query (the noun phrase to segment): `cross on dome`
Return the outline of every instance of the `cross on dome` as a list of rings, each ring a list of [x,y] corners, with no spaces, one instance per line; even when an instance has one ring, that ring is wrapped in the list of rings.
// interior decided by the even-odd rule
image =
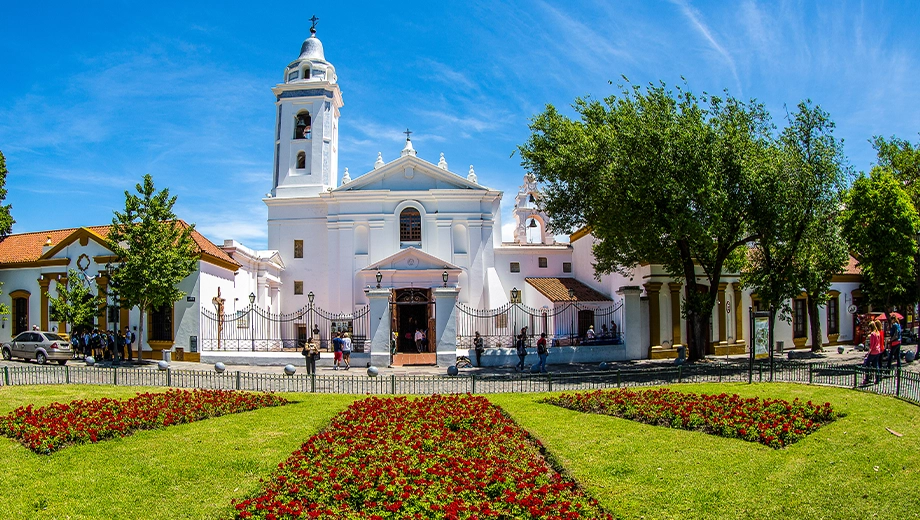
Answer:
[[[314,35],[316,34],[316,26],[319,19],[319,18],[315,16],[315,14],[309,19],[312,23],[310,30],[311,34]]]

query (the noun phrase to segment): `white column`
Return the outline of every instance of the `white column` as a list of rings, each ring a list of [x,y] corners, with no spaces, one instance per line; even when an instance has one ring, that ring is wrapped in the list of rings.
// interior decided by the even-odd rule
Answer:
[[[457,333],[456,312],[456,304],[460,289],[456,287],[441,287],[432,289],[436,310],[436,327],[437,345],[436,349],[438,366],[450,366],[456,364]]]
[[[389,301],[390,289],[366,289],[366,293],[369,301],[370,327],[369,335],[371,339],[370,350],[372,365],[380,367],[389,366],[390,362],[391,327],[390,306]]]
[[[637,286],[623,286],[616,293],[624,298],[622,332],[626,349],[626,359],[644,359],[645,357],[642,346],[642,331],[643,325],[641,317],[641,289]]]

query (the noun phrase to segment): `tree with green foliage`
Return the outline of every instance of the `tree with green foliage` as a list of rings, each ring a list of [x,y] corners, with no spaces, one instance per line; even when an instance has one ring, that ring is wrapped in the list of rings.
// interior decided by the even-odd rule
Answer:
[[[99,315],[101,309],[105,309],[105,303],[91,293],[87,282],[83,278],[83,274],[74,269],[70,269],[66,285],[57,284],[57,296],[48,295],[51,307],[50,314],[53,321],[63,321],[71,324],[71,331],[75,332],[81,329],[92,328],[94,319]]]
[[[873,145],[877,152],[879,167],[889,169],[902,184],[913,202],[915,208],[920,214],[920,143],[915,145],[906,140],[893,136],[887,139],[877,135],[873,140]],[[920,297],[920,248],[915,256],[915,299]]]
[[[574,104],[579,120],[567,118],[550,105],[530,122],[531,137],[519,149],[524,167],[546,187],[541,203],[558,231],[589,227],[597,241],[593,248],[595,273],[625,272],[644,261],[660,263],[668,273],[685,281],[683,308],[687,320],[689,360],[704,358],[708,342],[709,324],[723,270],[740,267],[740,258],[758,235],[753,223],[761,201],[756,200],[761,179],[769,170],[770,121],[762,105],[705,94],[700,97],[679,87],[676,94],[662,84],[644,88],[633,86],[600,101],[580,97]],[[699,287],[697,276],[705,278],[709,287]]]
[[[808,306],[813,350],[820,349],[822,336],[818,308],[826,303],[832,277],[843,269],[848,259],[846,248],[840,234],[836,218],[848,177],[848,170],[841,143],[833,135],[834,124],[822,109],[806,101],[799,104],[797,112],[788,116],[789,124],[780,135],[773,150],[773,174],[762,177],[758,198],[762,203],[755,213],[758,239],[747,258],[741,276],[742,283],[753,291],[772,310],[771,321],[779,314],[782,319],[789,320],[791,316],[789,301],[805,290],[808,295]]]
[[[917,233],[920,228],[920,217],[902,183],[888,167],[876,166],[868,175],[859,176],[845,196],[841,220],[844,236],[863,274],[863,292],[871,303],[889,311],[895,306],[913,303],[915,296],[915,256],[917,252]]]
[[[169,306],[186,295],[176,286],[197,269],[197,255],[192,233],[194,227],[178,221],[172,209],[176,201],[176,196],[170,197],[168,188],[157,192],[150,174],[144,176],[142,183],[136,185],[137,195],[125,191],[126,202],[124,212],[116,211],[107,238],[107,246],[119,259],[120,265],[113,272],[110,283],[125,306],[129,308],[138,307],[140,311],[137,350],[139,360],[142,346],[145,315],[154,310]]]
[[[11,215],[11,205],[0,205],[0,239],[9,235],[12,230],[12,226],[15,222]],[[5,156],[0,151],[0,203],[4,200],[7,193],[5,186],[5,182],[8,172],[5,160]],[[5,303],[0,303],[0,315],[5,316],[10,315],[10,307]]]

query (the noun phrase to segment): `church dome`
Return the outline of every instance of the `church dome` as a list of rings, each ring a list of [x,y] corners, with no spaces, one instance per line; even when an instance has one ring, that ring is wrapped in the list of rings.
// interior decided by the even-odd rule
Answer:
[[[300,60],[325,61],[323,45],[319,39],[313,34],[303,42],[299,58]]]

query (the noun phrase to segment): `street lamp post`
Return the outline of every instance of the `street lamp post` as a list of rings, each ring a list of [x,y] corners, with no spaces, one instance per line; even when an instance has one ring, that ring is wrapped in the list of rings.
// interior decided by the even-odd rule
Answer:
[[[255,349],[254,328],[253,316],[254,304],[256,297],[252,291],[249,296],[250,305],[249,312],[249,317],[251,333],[251,349],[254,353]]]
[[[312,344],[313,334],[313,305],[315,294],[311,291],[307,294],[309,303],[308,310],[309,317],[308,324],[309,322],[308,336]]]
[[[447,287],[447,283],[449,278],[449,275],[447,271],[445,270],[442,274],[443,286],[446,287]]]

